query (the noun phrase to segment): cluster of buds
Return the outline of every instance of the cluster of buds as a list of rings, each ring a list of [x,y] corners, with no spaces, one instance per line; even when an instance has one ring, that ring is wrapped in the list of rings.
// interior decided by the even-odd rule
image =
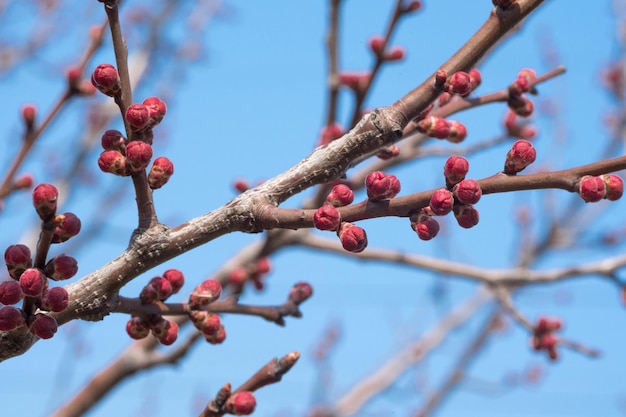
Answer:
[[[120,176],[128,176],[132,174],[144,171],[149,165],[153,155],[153,150],[151,144],[146,141],[146,136],[151,143],[151,136],[143,134],[143,139],[130,141],[125,138],[122,133],[116,130],[108,130],[102,135],[101,143],[104,150],[97,161],[101,171]],[[156,189],[160,188],[168,182],[174,170],[172,162],[167,157],[158,157],[153,162],[148,175],[149,188]]]
[[[11,331],[23,326],[28,326],[29,330],[38,337],[45,339],[51,338],[56,332],[58,326],[55,318],[45,313],[50,312],[56,313],[64,311],[69,306],[69,293],[62,287],[50,287],[50,281],[62,281],[73,277],[78,272],[78,265],[75,258],[62,254],[49,259],[43,266],[34,266],[30,248],[21,244],[8,246],[4,254],[5,262],[10,279],[0,283],[0,316],[0,331]],[[74,213],[56,214],[58,194],[57,189],[49,184],[40,184],[33,190],[33,204],[46,229],[53,230],[50,243],[61,243],[80,232],[80,221]],[[36,307],[34,311],[29,308],[19,308],[15,305],[28,298],[28,305]]]
[[[397,46],[387,50],[386,40],[380,36],[373,36],[369,41],[369,47],[373,54],[381,61],[397,61],[402,60],[405,56],[405,52],[404,48]]]
[[[523,69],[518,74],[517,78],[508,88],[508,98],[507,102],[510,109],[517,115],[523,117],[529,117],[532,113],[534,109],[534,103],[523,95],[529,92],[534,92],[534,87],[533,87],[536,77],[535,71],[531,69]]]
[[[511,149],[507,153],[503,172],[508,175],[514,175],[523,170],[536,160],[536,150],[528,140],[518,140],[513,144]]]
[[[190,295],[188,303],[189,307],[189,317],[196,328],[201,331],[206,340],[212,344],[220,344],[226,339],[226,332],[219,315],[208,311],[209,305],[218,300],[222,292],[222,288],[219,282],[213,279],[208,279],[199,284]]]
[[[347,184],[337,184],[331,190],[326,199],[326,203],[316,210],[313,216],[313,223],[316,228],[320,230],[336,231],[343,248],[350,252],[361,252],[367,247],[367,237],[364,229],[351,223],[342,220],[341,214],[337,208],[351,204],[354,199],[354,192]],[[384,181],[382,177],[386,178],[388,190],[392,188],[397,189],[396,194],[400,189],[400,185],[395,176],[388,176],[381,172],[369,174],[370,181],[366,180],[366,184],[375,182],[379,180]],[[390,190],[387,197],[381,197],[385,193],[381,185],[378,196],[382,198],[390,198],[396,195]],[[397,185],[390,185],[393,181],[397,182]],[[376,185],[369,184],[374,189]],[[368,196],[374,191],[370,190]]]
[[[614,174],[606,174],[599,176],[583,176],[578,183],[578,193],[585,202],[597,202],[603,199],[606,199],[612,201],[618,200],[622,196],[624,189],[624,183],[621,177]]]
[[[153,314],[148,317],[134,316],[126,323],[126,331],[130,337],[137,340],[145,338],[151,333],[162,345],[171,345],[176,341],[178,334],[178,324],[172,320],[168,320],[158,314]],[[163,302],[170,296],[179,292],[184,284],[184,276],[181,271],[174,269],[169,269],[163,273],[163,275],[152,278],[143,288],[139,297],[142,304],[151,304]]]
[[[265,276],[271,271],[272,267],[270,260],[266,257],[262,257],[251,263],[245,266],[241,266],[231,271],[228,277],[229,284],[233,286],[233,291],[236,293],[241,293],[246,282],[251,282],[257,291],[259,291],[265,288],[264,280]]]
[[[482,195],[482,190],[478,181],[466,178],[469,168],[468,160],[460,156],[453,155],[447,159],[444,165],[444,174],[446,186],[438,189],[433,192],[428,206],[414,213],[410,217],[411,227],[421,240],[429,240],[435,237],[439,231],[439,224],[432,216],[444,216],[452,212],[458,224],[464,228],[471,228],[479,223],[479,215],[474,206],[480,199]]]
[[[562,329],[562,322],[558,319],[552,319],[541,317],[538,320],[533,330],[533,334],[531,337],[531,346],[536,350],[546,350],[551,360],[556,360],[558,357],[558,353],[556,349],[558,342],[558,337],[553,333]]]
[[[167,105],[157,97],[148,97],[141,103],[130,104],[125,110],[124,117],[129,139],[124,138],[121,132],[114,130],[106,131],[102,137],[101,143],[104,150],[98,160],[99,167],[104,172],[120,176],[128,176],[143,172],[147,169],[153,156],[152,144],[154,135],[153,128],[161,122],[167,111]],[[117,69],[109,64],[101,64],[92,73],[91,82],[96,89],[108,96],[115,97],[117,102],[120,106],[121,88],[120,78]],[[148,173],[148,182],[151,189],[157,189],[166,184],[173,173],[174,168],[172,163],[168,158],[160,157],[155,159]]]
[[[467,129],[464,124],[457,121],[449,121],[441,117],[433,116],[428,116],[416,123],[417,130],[427,136],[439,139],[446,139],[452,143],[460,143],[467,137]]]

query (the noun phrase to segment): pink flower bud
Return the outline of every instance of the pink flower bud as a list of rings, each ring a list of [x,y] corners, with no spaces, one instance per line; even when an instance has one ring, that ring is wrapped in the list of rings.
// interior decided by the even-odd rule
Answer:
[[[443,92],[439,97],[438,99],[438,103],[439,107],[442,107],[449,103],[452,98],[452,96],[451,94],[447,92]]]
[[[256,400],[252,392],[244,391],[231,395],[226,402],[224,406],[224,412],[236,415],[249,415],[253,413],[255,409],[256,405]]]
[[[390,181],[390,186],[389,191],[386,197],[387,198],[393,198],[399,194],[401,190],[401,184],[399,180],[396,176],[392,174],[388,174],[388,177]]]
[[[450,124],[444,119],[439,117],[433,116],[429,116],[417,124],[417,130],[426,135],[430,137],[434,137],[440,139],[446,139],[450,134]]]
[[[171,325],[171,322],[161,316],[152,321],[147,322],[154,337],[158,339],[162,337],[165,337]]]
[[[157,337],[160,343],[167,346],[172,345],[177,339],[179,331],[179,327],[177,323],[173,321],[167,321],[169,324],[166,329],[164,333]]]
[[[462,123],[457,121],[450,121],[448,122],[450,130],[448,135],[447,140],[452,143],[459,143],[465,140],[467,134],[467,130],[466,126]]]
[[[458,71],[453,74],[447,81],[448,85],[447,90],[450,94],[454,94],[463,96],[469,94],[471,91],[471,79],[469,74],[462,71]]]
[[[166,104],[157,97],[149,97],[142,102],[148,108],[150,115],[149,127],[151,128],[159,124],[162,120],[166,113],[167,109]]]
[[[91,82],[94,87],[102,93],[112,97],[121,92],[121,84],[119,75],[117,69],[113,66],[109,64],[100,64],[95,69],[91,77]]]
[[[19,282],[22,292],[27,296],[37,297],[41,295],[43,291],[46,286],[46,278],[44,274],[39,270],[35,268],[29,268],[22,273],[19,279]]]
[[[70,256],[64,255],[60,255],[49,260],[45,267],[45,272],[47,276],[56,281],[66,280],[74,276],[78,272],[78,267],[76,259]]]
[[[439,90],[445,91],[447,83],[448,75],[449,74],[445,71],[440,69],[436,71],[435,76],[435,87]]]
[[[168,280],[162,277],[158,276],[151,279],[142,290],[140,294],[140,299],[143,304],[148,304],[153,303],[157,301],[163,301],[167,299],[172,293],[172,286]]]
[[[25,324],[25,320],[21,310],[15,307],[11,306],[4,306],[0,308],[0,331],[12,331]]]
[[[0,283],[0,304],[9,305],[17,304],[24,296],[22,292],[21,288],[18,282],[13,280],[8,280]]]
[[[80,89],[80,85],[82,80],[82,76],[81,69],[77,67],[71,67],[66,71],[66,75],[68,84],[68,88],[74,93],[78,93]]]
[[[217,314],[213,313],[203,310],[191,310],[188,314],[194,326],[199,330],[206,336],[214,336],[219,330],[222,326],[221,317]]]
[[[369,46],[373,53],[377,56],[382,56],[385,46],[385,42],[384,38],[378,35],[371,37],[369,41]]]
[[[392,48],[389,52],[384,55],[384,60],[389,61],[398,61],[403,59],[406,55],[404,48],[396,46]]]
[[[465,228],[469,228],[473,227],[478,224],[479,220],[479,213],[473,206],[469,205],[455,205],[453,209],[454,215],[457,222],[461,227]]]
[[[508,88],[508,92],[510,96],[519,96],[524,93],[528,92],[531,88],[531,84],[527,78],[519,78],[511,84]]]
[[[511,149],[506,156],[504,171],[505,174],[512,175],[521,171],[536,160],[536,151],[530,142],[523,140],[518,140],[513,145]]]
[[[356,253],[361,252],[367,247],[367,238],[365,230],[360,227],[347,222],[343,222],[338,230],[338,234],[343,248],[347,251]]]
[[[81,81],[77,87],[76,92],[77,94],[85,96],[92,96],[96,94],[97,90],[89,81],[83,80],[85,81]]]
[[[50,220],[55,215],[57,207],[58,192],[55,186],[43,183],[34,188],[32,195],[34,206],[40,218],[44,221]]]
[[[402,13],[411,13],[417,11],[421,8],[422,4],[421,1],[415,0],[407,3],[401,10]]]
[[[435,191],[432,196],[430,201],[429,206],[433,214],[440,216],[448,214],[452,209],[454,201],[453,194],[445,188],[442,188]]]
[[[523,79],[527,80],[528,83],[534,82],[537,76],[535,70],[528,68],[523,68],[518,74],[518,79]]]
[[[444,175],[446,179],[446,184],[451,185],[456,184],[464,179],[469,169],[469,165],[468,161],[463,157],[454,155],[449,157],[444,165]]]
[[[299,282],[294,285],[290,291],[289,296],[289,300],[293,302],[294,304],[298,305],[300,304],[312,296],[313,292],[313,288],[309,283],[305,282]]]
[[[472,91],[476,89],[482,82],[482,76],[479,70],[475,68],[473,68],[469,73],[471,88]]]
[[[136,132],[139,132],[149,127],[150,119],[150,112],[147,106],[143,104],[131,104],[127,109],[125,116],[125,118],[129,125],[132,130]]]
[[[337,230],[341,222],[341,216],[338,210],[334,206],[330,205],[323,205],[314,212],[313,217],[313,222],[315,227],[320,230],[330,230],[332,231]]]
[[[204,281],[196,287],[190,296],[189,301],[189,309],[200,309],[215,301],[219,298],[221,294],[222,288],[220,284],[217,280],[209,279]]]
[[[168,158],[164,157],[159,157],[154,160],[148,176],[149,185],[151,189],[158,189],[165,185],[169,180],[169,179],[174,172],[174,167],[172,163]]]
[[[386,160],[396,157],[399,155],[400,151],[399,147],[396,145],[393,145],[386,147],[379,150],[376,154],[376,155],[379,159]]]
[[[365,185],[368,197],[372,201],[378,201],[387,198],[392,193],[391,189],[392,185],[390,177],[382,171],[375,171],[368,174],[365,180]]]
[[[237,192],[242,193],[246,191],[250,188],[250,185],[247,180],[243,179],[238,179],[234,181],[233,186],[233,187]]]
[[[430,240],[437,236],[440,229],[439,223],[433,217],[423,215],[419,217],[419,219],[414,225],[414,229],[420,239],[426,241]]]
[[[206,336],[205,334],[205,340],[206,338],[207,342],[214,345],[223,343],[226,337],[226,332],[224,326],[221,326],[217,332],[212,336]]]
[[[55,221],[58,222],[57,227],[55,228],[52,240],[52,243],[59,243],[64,242],[76,235],[80,232],[81,228],[81,221],[74,213],[68,212],[55,217]]]
[[[262,274],[266,274],[270,272],[272,266],[269,258],[267,257],[262,257],[256,260],[255,266],[256,272]]]
[[[150,329],[148,325],[143,319],[139,317],[133,316],[126,324],[126,331],[129,336],[133,339],[138,340],[147,337],[150,332]]]
[[[606,175],[602,175],[601,177],[605,185],[606,190],[606,194],[604,198],[608,200],[613,201],[620,199],[623,194],[624,188],[624,183],[621,177],[614,174],[608,174]]]
[[[601,177],[591,176],[585,176],[580,179],[578,188],[578,193],[585,202],[597,202],[605,198],[606,194],[606,187],[604,182]]]
[[[35,106],[31,104],[27,104],[22,107],[21,111],[23,120],[27,130],[29,131],[33,130],[35,123],[37,112],[37,110]]]
[[[132,141],[127,144],[125,152],[126,154],[127,168],[134,172],[139,172],[145,170],[149,163],[153,155],[153,151],[151,145],[148,144],[141,141]]]
[[[232,285],[238,287],[243,286],[248,279],[250,275],[246,267],[239,267],[230,272],[228,276],[228,282]]]
[[[548,318],[543,316],[538,318],[537,323],[535,326],[535,333],[538,334],[549,332],[561,329],[563,325],[561,320],[558,318]]]
[[[34,334],[38,337],[42,339],[48,339],[52,338],[58,329],[58,325],[55,319],[52,317],[42,313],[37,313],[34,320],[31,324],[29,328],[30,332]]]
[[[156,288],[152,286],[147,285],[142,288],[142,289],[139,297],[142,304],[151,304],[157,302],[159,299]]]
[[[103,133],[101,140],[101,145],[104,150],[115,150],[120,152],[124,151],[126,144],[126,139],[120,131],[116,130],[108,130]]]
[[[126,176],[130,174],[127,168],[126,159],[119,151],[115,150],[109,150],[101,153],[98,162],[99,167],[103,172],[110,173],[120,176]]]
[[[184,284],[184,275],[180,270],[176,269],[169,269],[164,272],[163,277],[169,281],[171,285],[172,290],[172,294],[178,293]]]
[[[31,252],[27,246],[20,244],[12,245],[7,248],[4,255],[5,261],[9,274],[12,278],[17,280],[24,271],[32,266]]]
[[[344,86],[356,91],[362,90],[366,85],[369,80],[370,74],[368,73],[343,72],[339,74],[339,83]]]
[[[23,174],[14,181],[13,188],[14,190],[25,189],[29,189],[33,186],[34,180],[32,175],[30,174]]]
[[[68,307],[69,303],[69,295],[67,291],[62,287],[54,287],[47,290],[43,295],[41,301],[41,309],[54,312],[62,312]]]
[[[456,198],[460,203],[465,204],[476,204],[480,199],[482,195],[482,191],[480,185],[476,180],[470,179],[464,179],[454,186],[453,193]]]
[[[351,188],[347,185],[343,184],[338,184],[332,188],[326,199],[327,203],[331,204],[331,205],[336,207],[340,207],[348,205],[352,203],[354,199],[354,193]]]
[[[532,113],[534,109],[534,105],[531,100],[525,97],[521,96],[511,96],[508,101],[508,105],[511,110],[516,114],[521,117],[529,117]]]
[[[320,134],[320,138],[317,146],[325,145],[343,136],[345,132],[339,123],[335,123],[329,126],[325,126],[322,130]]]

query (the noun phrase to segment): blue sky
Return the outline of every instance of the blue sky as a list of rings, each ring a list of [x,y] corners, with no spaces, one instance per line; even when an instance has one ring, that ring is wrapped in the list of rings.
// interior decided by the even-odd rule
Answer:
[[[119,386],[90,416],[195,415],[192,404],[200,398],[209,400],[227,380],[237,386],[271,358],[300,350],[303,358],[281,383],[259,390],[257,415],[302,415],[324,393],[330,403],[435,323],[448,309],[471,295],[477,286],[454,277],[437,277],[419,270],[376,263],[363,263],[337,256],[289,247],[271,258],[275,267],[264,293],[247,293],[244,302],[268,304],[281,303],[294,281],[307,280],[313,284],[316,295],[303,306],[304,317],[281,328],[251,317],[225,317],[228,338],[222,346],[198,345],[181,365],[148,371]],[[325,48],[327,2],[225,2],[228,13],[212,21],[205,36],[207,53],[176,85],[165,122],[155,140],[155,155],[168,155],[177,169],[170,183],[154,195],[160,219],[172,226],[217,207],[234,197],[230,181],[243,176],[253,181],[276,175],[305,157],[312,150],[325,114]],[[437,412],[438,417],[544,416],[548,417],[623,416],[626,391],[623,382],[625,338],[620,330],[626,314],[614,287],[594,277],[524,290],[515,301],[530,319],[542,313],[565,318],[564,336],[603,350],[603,358],[591,359],[567,350],[555,365],[528,349],[527,335],[513,323],[502,335],[494,336],[468,371],[468,378]],[[512,38],[494,52],[480,67],[484,79],[480,94],[505,87],[524,66],[546,71],[542,48],[552,45],[568,71],[564,76],[540,87],[541,97],[556,99],[567,141],[557,140],[559,130],[546,118],[537,117],[539,162],[559,169],[596,160],[608,135],[601,120],[612,105],[600,82],[601,68],[617,54],[614,38],[616,25],[609,0],[583,8],[563,0],[553,0],[542,6]],[[8,378],[0,398],[7,415],[43,416],[62,403],[99,368],[112,360],[130,342],[124,331],[125,316],[113,315],[98,323],[74,323],[64,327],[54,339],[37,343],[26,355],[3,363],[0,368]],[[506,268],[515,262],[517,236],[512,217],[523,203],[541,207],[542,193],[489,195],[478,204],[482,222],[470,231],[444,224],[445,237],[421,243],[410,230],[406,218],[364,221],[371,247],[385,247],[493,268]],[[404,20],[392,42],[407,48],[407,60],[384,68],[367,106],[389,105],[428,76],[476,30],[490,11],[491,1],[474,2],[426,2],[423,13]],[[2,95],[21,99],[8,101],[0,115],[5,139],[0,145],[0,161],[5,165],[15,150],[14,140],[21,130],[15,116],[24,101],[35,101],[42,110],[48,108],[61,87],[62,64],[77,58],[75,37],[60,42],[30,65],[0,80]],[[359,415],[409,415],[439,383],[489,310],[484,309],[476,320],[451,335],[445,344]],[[364,71],[372,63],[365,42],[384,29],[393,1],[345,1],[342,25],[341,68]],[[151,271],[123,290],[123,295],[134,296],[148,279],[170,267],[182,269],[191,282],[203,280],[246,244],[260,239],[255,235],[232,235],[211,243]],[[135,224],[133,197],[128,189],[96,241],[76,254],[82,274],[93,270],[122,251]],[[54,177],[41,161],[64,167],[60,143],[80,134],[79,102],[42,139],[41,148],[26,165],[44,182]],[[439,186],[443,158],[434,158],[393,171],[401,180],[404,194]],[[504,105],[493,105],[456,116],[469,129],[468,145],[499,134]],[[26,194],[8,200],[0,220],[9,245],[23,238],[24,225],[34,221]],[[312,350],[331,323],[338,323],[342,336],[328,363],[332,377],[320,392]],[[76,212],[87,223],[94,220],[93,197],[118,187],[124,179],[98,177],[98,183],[70,200],[66,209]],[[503,146],[470,157],[470,174],[477,178],[500,171],[507,147]],[[585,247],[548,256],[537,267],[548,268],[619,253],[620,246],[601,253]],[[508,375],[537,364],[545,368],[545,377],[537,386],[503,387],[499,384]],[[145,98],[164,86],[153,80],[134,94]],[[349,95],[342,95],[340,113],[344,122],[351,108]],[[607,211],[617,223],[624,203],[619,201]],[[99,8],[83,15],[90,24],[101,21]],[[565,192],[555,192],[553,198],[562,207],[571,199]],[[296,207],[309,192],[285,202],[285,207]],[[93,63],[112,62],[111,52],[103,52]],[[96,150],[92,156],[94,175],[99,176]],[[439,299],[432,295],[439,284],[446,290]],[[171,36],[180,36],[180,30],[173,26]]]

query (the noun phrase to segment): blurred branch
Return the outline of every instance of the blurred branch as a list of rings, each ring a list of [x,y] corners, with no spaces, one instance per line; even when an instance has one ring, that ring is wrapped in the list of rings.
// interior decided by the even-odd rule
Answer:
[[[452,371],[444,381],[439,389],[430,395],[425,404],[418,412],[414,414],[414,417],[426,417],[430,415],[452,391],[457,386],[462,382],[469,366],[480,352],[487,342],[494,329],[494,325],[500,317],[500,312],[496,310],[485,320],[482,326],[475,336],[473,340],[462,353]]]
[[[471,298],[460,304],[427,332],[417,341],[410,344],[370,375],[359,379],[358,383],[332,406],[327,415],[329,417],[340,417],[352,415],[358,413],[367,402],[386,389],[394,383],[400,375],[423,359],[434,349],[441,344],[452,331],[465,323],[475,314],[477,310],[493,298],[485,288],[480,288]]]

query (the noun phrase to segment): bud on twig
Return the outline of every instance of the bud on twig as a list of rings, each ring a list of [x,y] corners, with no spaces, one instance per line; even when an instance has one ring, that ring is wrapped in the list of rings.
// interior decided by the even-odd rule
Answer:
[[[44,222],[52,219],[56,212],[57,207],[58,191],[53,185],[44,183],[37,186],[33,191],[33,203],[38,215]]]
[[[350,252],[356,252],[354,253],[362,252],[367,246],[367,237],[364,229],[360,227],[347,222],[343,222],[340,227],[338,231],[338,235],[344,249]]]

